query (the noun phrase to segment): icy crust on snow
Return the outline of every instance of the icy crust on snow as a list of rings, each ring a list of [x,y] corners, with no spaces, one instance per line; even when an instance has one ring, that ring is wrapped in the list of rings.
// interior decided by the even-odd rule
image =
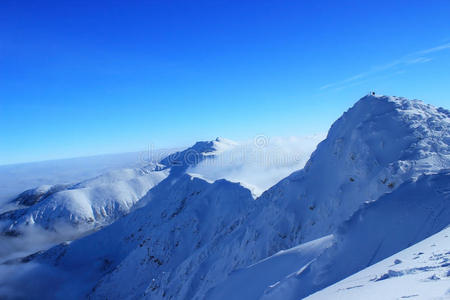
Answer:
[[[394,255],[310,296],[305,299],[312,300],[334,299],[339,300],[358,300],[362,299],[373,300],[384,299],[388,300],[401,299],[450,299],[450,228],[446,228],[440,232]]]
[[[277,211],[280,216],[293,214],[302,230],[299,242],[308,241],[332,232],[336,226],[350,217],[364,202],[377,200],[382,194],[393,190],[406,180],[416,178],[420,175],[434,173],[443,168],[450,168],[450,136],[449,132],[450,118],[449,111],[431,106],[417,100],[408,100],[404,98],[381,96],[366,96],[359,101],[333,124],[326,139],[320,143],[303,170],[294,173],[264,193],[260,199],[265,215],[270,216]]]
[[[281,280],[279,284],[266,292],[264,299],[301,299],[316,291],[326,287],[414,244],[440,231],[450,224],[450,171],[443,171],[442,173],[433,175],[423,175],[416,181],[407,181],[395,191],[382,197],[375,202],[367,204],[353,215],[351,219],[345,222],[337,231],[335,244],[327,249],[310,264],[295,276]]]

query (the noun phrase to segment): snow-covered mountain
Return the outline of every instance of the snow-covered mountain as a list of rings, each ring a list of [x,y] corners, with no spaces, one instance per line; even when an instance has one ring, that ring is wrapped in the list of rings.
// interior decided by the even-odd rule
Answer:
[[[297,263],[291,259],[283,274],[259,289],[257,296],[252,299],[301,299],[310,294],[328,286],[358,271],[402,250],[444,229],[450,222],[450,171],[446,170],[434,175],[423,175],[416,181],[410,180],[391,193],[385,194],[376,201],[365,204],[347,221],[340,225],[339,229],[334,234],[334,239],[325,250],[314,248],[316,256],[305,261],[304,256],[300,256]],[[246,282],[250,280],[247,273],[257,266],[268,263],[277,256],[265,260],[245,270],[232,275],[223,285],[216,288],[215,294],[222,295],[211,299],[229,299],[228,294],[230,290],[227,285],[234,283],[234,288],[244,288]],[[278,260],[287,261],[286,254],[292,250],[288,250],[278,255]],[[305,244],[318,244],[323,238]],[[235,286],[239,282],[240,286]]]
[[[320,136],[282,140],[277,143],[271,143],[262,148],[252,142],[236,142],[221,138],[211,141],[199,142],[186,150],[172,153],[156,163],[135,168],[112,170],[93,178],[74,184],[65,184],[45,185],[25,191],[4,207],[4,212],[0,214],[0,226],[3,234],[0,238],[0,260],[21,256],[44,249],[63,241],[72,240],[108,224],[136,208],[136,204],[147,192],[170,174],[172,179],[187,172],[191,173],[195,177],[205,178],[208,182],[213,182],[217,175],[237,182],[243,179],[259,190],[265,185],[274,183],[297,167],[302,167],[312,151],[312,146],[319,142]],[[288,165],[267,165],[265,161],[256,161],[262,153],[268,155],[267,149],[289,158]],[[248,177],[249,170],[262,170],[266,170],[263,182],[260,175],[257,179]],[[230,168],[230,162],[237,157],[241,159],[239,167]],[[298,149],[297,155],[288,156],[285,149]],[[207,172],[213,168],[214,172]]]
[[[64,241],[75,239],[85,234],[114,222],[118,218],[129,213],[140,199],[151,189],[176,170],[180,168],[179,163],[190,163],[189,159],[200,160],[206,155],[213,155],[220,144],[217,140],[213,142],[200,142],[182,152],[175,152],[163,159],[158,163],[132,169],[122,169],[112,170],[93,178],[74,184],[45,185],[25,191],[19,195],[8,204],[9,210],[0,214],[0,231],[2,235],[0,239],[0,258],[4,260],[40,250]],[[191,156],[185,157],[186,152]]]
[[[50,245],[79,237],[88,232],[109,224],[129,212],[138,201],[154,186],[168,176],[168,170],[154,171],[144,168],[138,169],[125,169],[112,171],[89,180],[75,184],[63,185],[43,186],[23,192],[12,203],[18,208],[0,214],[0,229],[3,236],[0,239],[0,258],[23,255],[22,251],[35,251],[43,249]]]
[[[450,223],[450,171],[444,171],[439,174],[421,176],[418,181],[408,181],[392,193],[386,194],[378,200],[364,205],[347,221],[343,223],[335,234],[324,237],[278,253],[259,262],[231,274],[228,279],[214,288],[208,295],[207,299],[235,299],[242,296],[242,299],[301,299],[310,294],[379,261],[442,230]],[[443,257],[444,263],[441,271],[450,270],[450,266]],[[314,299],[338,299],[338,292],[335,297],[328,298],[312,297]]]
[[[304,169],[293,173],[255,199],[245,186],[223,179],[212,182],[188,171],[213,155],[236,145],[219,141],[197,143],[193,147],[162,160],[153,172],[168,172],[167,177],[147,192],[133,211],[110,225],[81,239],[59,245],[45,252],[22,259],[23,266],[33,266],[33,272],[24,272],[9,281],[11,286],[29,280],[31,276],[47,281],[66,277],[72,279],[59,281],[58,287],[47,291],[47,298],[66,296],[69,290],[74,298],[85,296],[95,299],[301,299],[442,230],[450,223],[450,175],[446,169],[450,168],[449,136],[450,111],[403,98],[371,95],[361,99],[332,126],[326,139],[319,145]],[[21,289],[16,296],[29,295],[33,291]],[[52,275],[44,276],[50,267]],[[45,199],[34,205],[42,205]]]
[[[295,223],[290,225],[303,227],[297,242],[309,241],[332,231],[343,221],[349,218],[363,203],[377,200],[382,194],[393,191],[406,180],[414,179],[423,174],[431,174],[450,166],[450,111],[432,106],[416,100],[411,101],[404,98],[371,95],[363,98],[333,124],[326,139],[320,143],[303,170],[294,173],[264,193],[260,199],[266,215],[272,215],[276,211],[283,216],[292,215]],[[286,226],[280,223],[280,227]]]
[[[312,151],[311,146],[319,142],[320,136],[278,142],[277,154],[285,155],[287,151],[281,151],[295,144],[299,152],[292,165],[268,166],[255,160],[251,155],[266,153],[266,149],[261,149],[247,142],[239,143],[221,138],[211,141],[199,142],[183,151],[175,152],[156,163],[135,168],[112,170],[93,178],[74,184],[65,184],[45,185],[25,191],[4,207],[6,211],[0,214],[0,227],[5,237],[0,237],[0,258],[11,255],[19,256],[46,248],[60,242],[74,239],[86,233],[109,224],[134,209],[136,204],[147,192],[170,174],[172,179],[187,172],[192,173],[192,176],[204,178],[212,183],[210,169],[219,170],[223,178],[230,178],[235,182],[245,179],[260,190],[260,179],[254,180],[245,175],[249,165],[253,171],[259,166],[265,170],[264,185],[272,184],[279,180],[279,176],[286,176],[294,167],[302,166]],[[235,159],[236,155],[242,155],[248,161],[240,161],[240,168],[230,168],[230,159]],[[206,159],[206,163],[197,168]],[[275,175],[269,173],[275,171]]]
[[[5,165],[0,165],[0,213],[5,208],[3,204],[10,201],[23,191],[35,188],[44,185],[50,185],[71,184],[99,176],[108,172],[121,169],[134,169],[144,167],[151,163],[155,163],[170,154],[180,149],[150,149],[146,151],[114,154],[108,154],[84,157],[46,161]]]

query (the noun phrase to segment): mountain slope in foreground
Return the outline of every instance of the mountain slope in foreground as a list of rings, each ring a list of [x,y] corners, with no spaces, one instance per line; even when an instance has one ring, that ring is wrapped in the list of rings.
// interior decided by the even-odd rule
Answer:
[[[49,290],[49,298],[64,295],[70,290],[73,297],[89,296],[94,299],[142,299],[222,299],[239,280],[232,279],[247,272],[259,275],[247,277],[243,289],[253,290],[254,294],[232,294],[238,299],[284,299],[305,297],[403,249],[443,229],[449,223],[446,188],[450,186],[449,175],[442,170],[450,168],[450,111],[403,98],[382,96],[368,96],[361,99],[332,126],[326,139],[319,145],[304,169],[292,174],[254,200],[249,190],[237,183],[221,180],[210,182],[184,173],[186,166],[182,165],[147,193],[141,201],[141,207],[107,227],[79,240],[57,246],[45,252],[22,260],[35,266],[33,273],[23,273],[14,283],[26,282],[31,276],[45,280],[45,276],[35,276],[48,268],[71,279],[61,281],[57,288]],[[268,273],[251,271],[259,267]],[[361,247],[366,247],[365,251],[357,251]],[[32,292],[21,289],[28,295]]]
[[[450,299],[450,228],[446,228],[440,232],[414,245],[331,286],[306,298],[308,300],[334,299],[339,300],[357,300],[362,299],[373,300],[384,299],[388,300],[393,299]]]
[[[284,267],[283,273],[260,286],[249,299],[301,299],[308,295],[340,280],[428,237],[444,229],[450,222],[450,171],[443,171],[438,174],[421,176],[417,181],[410,181],[406,182],[396,190],[383,196],[377,201],[366,204],[347,221],[343,223],[335,233],[331,243],[326,241],[327,247],[323,247],[324,238],[303,244],[303,248],[308,246],[314,250],[316,256],[299,255],[296,260],[287,256],[291,252],[298,252],[302,246],[283,252],[229,276],[228,280],[217,286],[207,298],[212,299],[230,299],[234,297],[233,293],[244,289],[248,291],[258,285],[258,278],[252,275],[257,269],[259,274],[273,274],[272,261],[277,260],[277,268]],[[450,270],[450,264],[445,264],[441,266],[443,270]],[[251,288],[245,288],[251,280]],[[271,276],[263,276],[266,281]]]

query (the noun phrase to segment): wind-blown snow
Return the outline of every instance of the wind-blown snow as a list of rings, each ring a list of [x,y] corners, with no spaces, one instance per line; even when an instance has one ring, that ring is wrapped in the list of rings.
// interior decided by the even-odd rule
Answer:
[[[383,299],[387,300],[402,299],[450,299],[450,228],[446,228],[440,232],[361,271],[306,298],[308,300],[325,300],[329,299],[344,300],[358,300],[362,299],[373,300]]]

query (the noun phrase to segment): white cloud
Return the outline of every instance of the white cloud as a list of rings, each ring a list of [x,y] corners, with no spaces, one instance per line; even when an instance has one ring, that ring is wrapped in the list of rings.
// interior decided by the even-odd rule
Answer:
[[[195,167],[188,170],[189,173],[199,176],[207,180],[214,181],[220,179],[226,179],[233,182],[239,182],[250,189],[254,196],[258,196],[263,192],[291,173],[302,168],[320,141],[324,139],[325,135],[321,134],[319,135],[304,137],[271,137],[259,136],[252,140],[238,143],[233,147],[221,152],[213,158],[209,159],[203,161]]]
[[[404,63],[409,64],[417,64],[424,63],[428,62],[432,60],[432,58],[424,57],[417,57],[419,58],[415,58],[410,60]]]
[[[363,72],[355,75],[343,80],[327,84],[320,87],[321,90],[324,90],[332,88],[342,89],[351,86],[353,86],[355,82],[368,78],[372,76],[380,73],[384,71],[390,70],[396,67],[404,67],[416,64],[426,63],[432,60],[432,58],[423,56],[423,55],[437,52],[445,50],[450,49],[450,42],[439,46],[411,53],[406,55],[401,58],[380,66],[375,66],[369,69],[369,71]]]
[[[450,49],[450,43],[448,43],[435,47],[423,50],[414,53],[417,55],[420,55],[432,53],[448,49]]]

